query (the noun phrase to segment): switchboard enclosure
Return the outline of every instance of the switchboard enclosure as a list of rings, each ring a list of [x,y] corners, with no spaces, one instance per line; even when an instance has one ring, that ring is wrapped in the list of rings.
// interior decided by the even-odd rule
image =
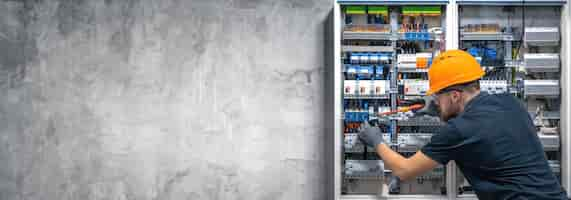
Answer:
[[[477,199],[470,185],[452,161],[412,180],[404,181],[393,175],[373,149],[367,147],[360,142],[357,135],[362,122],[376,120],[385,140],[389,142],[392,149],[406,157],[411,156],[429,141],[443,123],[437,117],[402,115],[381,119],[379,114],[406,108],[406,102],[422,98],[429,89],[428,72],[433,58],[447,49],[461,49],[473,55],[478,61],[487,74],[480,80],[481,91],[494,95],[507,93],[516,97],[523,103],[533,121],[551,167],[566,190],[570,190],[569,119],[569,78],[571,74],[569,67],[570,50],[569,27],[570,9],[565,1],[461,0],[414,0],[336,0],[334,11],[334,68],[335,92],[334,107],[335,121],[333,150],[334,154],[334,199]]]

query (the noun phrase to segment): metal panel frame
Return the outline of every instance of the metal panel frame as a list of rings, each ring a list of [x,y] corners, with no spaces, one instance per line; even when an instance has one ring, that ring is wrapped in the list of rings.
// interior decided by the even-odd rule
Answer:
[[[451,0],[450,4],[446,8],[446,36],[445,38],[446,42],[446,50],[458,49],[459,43],[459,9],[458,5],[455,0]],[[457,185],[456,180],[457,174],[456,165],[454,161],[450,161],[446,167],[446,193],[449,200],[456,199],[457,195]]]
[[[571,122],[571,107],[570,102],[571,86],[570,82],[571,74],[570,63],[569,59],[571,56],[571,37],[570,33],[571,29],[571,8],[568,3],[562,7],[561,26],[561,60],[561,78],[560,82],[562,103],[561,108],[561,129],[560,133],[561,141],[561,177],[562,185],[567,192],[569,198],[571,198],[571,140],[570,128]]]
[[[338,0],[337,3],[343,5],[443,5],[448,4],[448,0]]]
[[[389,199],[394,200],[447,200],[446,196],[436,195],[392,195],[394,196],[389,196],[388,199]],[[385,198],[374,195],[345,195],[340,198],[340,200],[373,200],[386,199],[388,198]]]
[[[342,160],[341,155],[342,141],[343,143],[342,134],[342,87],[343,89],[341,78],[342,69],[341,58],[341,38],[342,25],[341,22],[341,8],[339,4],[335,3],[333,11],[334,23],[334,69],[334,129],[334,196],[333,194],[334,199],[341,199],[341,186],[342,182],[341,171]]]
[[[341,4],[373,4],[396,5],[409,4],[422,5],[433,4],[440,5],[448,3],[448,1],[433,1],[423,0],[411,1],[403,0],[395,1],[387,0],[383,1],[373,0],[343,0],[335,2],[333,11],[334,17],[334,87],[334,155],[334,194],[333,196],[335,200],[374,200],[384,198],[377,195],[341,195],[341,185],[342,181],[341,172],[342,160],[341,153],[343,145],[342,132],[342,84],[341,75],[342,71],[341,58],[341,36],[342,32],[341,9]],[[571,116],[571,107],[570,102],[571,86],[570,81],[571,75],[570,62],[567,58],[571,58],[571,17],[571,7],[562,0],[558,0],[540,1],[537,0],[533,1],[526,1],[525,5],[536,5],[538,2],[542,5],[562,5],[561,28],[560,30],[561,34],[561,96],[562,100],[561,111],[561,150],[562,154],[561,163],[561,171],[562,185],[567,192],[571,199],[571,136],[570,132]],[[497,1],[473,0],[450,0],[446,7],[446,49],[457,49],[459,40],[458,31],[458,5],[484,4],[489,5],[496,5],[495,3],[516,2],[515,0]],[[433,195],[390,195],[388,199],[467,199],[478,199],[473,195],[457,195],[456,174],[456,165],[451,161],[447,166],[447,196]],[[518,5],[521,5],[521,1],[517,1]],[[496,4],[498,5],[509,5],[511,4]]]
[[[541,6],[558,6],[566,4],[566,0],[460,0],[452,2],[452,0],[338,0],[337,3],[344,5],[402,5],[444,5],[448,4],[467,5],[502,5],[500,6],[510,5]]]
[[[519,6],[523,5],[526,6],[559,6],[564,4],[567,2],[564,0],[458,0],[457,3],[459,5],[479,5],[510,6],[510,5]]]

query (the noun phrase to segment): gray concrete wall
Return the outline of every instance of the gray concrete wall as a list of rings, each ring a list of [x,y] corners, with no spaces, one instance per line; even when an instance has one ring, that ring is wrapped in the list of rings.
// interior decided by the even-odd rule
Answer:
[[[296,0],[290,1],[230,0],[0,0],[0,200],[136,199],[325,199],[330,181],[327,141],[329,137],[330,109],[324,103],[330,102],[331,66],[327,63],[328,31],[333,0]]]

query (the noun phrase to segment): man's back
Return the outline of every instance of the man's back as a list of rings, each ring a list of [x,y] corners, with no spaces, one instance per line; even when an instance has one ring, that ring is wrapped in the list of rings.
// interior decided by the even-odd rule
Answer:
[[[490,95],[483,93],[473,99],[467,104],[463,113],[451,120],[442,129],[440,134],[434,136],[430,143],[422,149],[423,153],[440,163],[445,163],[451,160],[455,161],[478,195],[479,199],[566,199],[565,193],[548,165],[542,146],[536,133],[535,128],[527,112],[519,102],[514,97],[507,95]]]

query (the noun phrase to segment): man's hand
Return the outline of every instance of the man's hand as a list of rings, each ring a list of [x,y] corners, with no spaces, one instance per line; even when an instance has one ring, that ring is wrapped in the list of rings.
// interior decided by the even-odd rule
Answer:
[[[364,122],[361,126],[359,133],[359,139],[368,146],[375,148],[376,152],[382,159],[385,165],[392,170],[393,174],[399,177],[403,180],[408,180],[428,171],[436,167],[438,163],[425,155],[420,150],[416,154],[409,158],[405,158],[400,154],[394,151],[388,146],[379,144],[386,144],[382,137],[382,133],[379,127],[370,125],[369,122]]]
[[[369,122],[363,122],[361,125],[359,133],[359,139],[365,144],[370,147],[375,148],[380,144],[385,143],[387,143],[383,140],[381,131],[379,127],[370,125]]]

